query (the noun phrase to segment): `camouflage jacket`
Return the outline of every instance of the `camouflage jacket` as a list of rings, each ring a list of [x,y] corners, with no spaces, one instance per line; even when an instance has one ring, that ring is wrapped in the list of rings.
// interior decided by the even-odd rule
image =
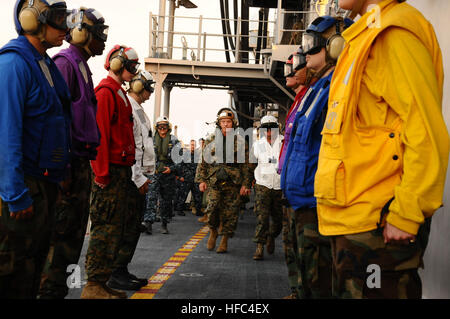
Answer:
[[[243,185],[250,189],[253,178],[253,172],[256,165],[249,163],[249,150],[248,145],[243,137],[237,134],[232,134],[225,139],[219,129],[215,131],[217,132],[206,139],[203,150],[201,160],[197,167],[195,182],[200,183],[205,182],[209,187],[216,186],[225,181],[229,181],[237,185]],[[234,141],[230,142],[231,137]],[[228,149],[233,152],[227,152]],[[229,147],[226,147],[227,143]]]

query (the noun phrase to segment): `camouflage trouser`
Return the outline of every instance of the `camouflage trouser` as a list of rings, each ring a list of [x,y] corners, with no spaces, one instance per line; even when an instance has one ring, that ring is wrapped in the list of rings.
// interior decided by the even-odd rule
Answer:
[[[26,220],[19,220],[11,219],[8,205],[1,201],[0,232],[0,299],[36,299],[39,288],[41,274],[49,248],[54,216],[54,207],[58,194],[58,188],[56,184],[45,182],[29,176],[25,176],[24,180],[26,185],[33,200],[33,218]]]
[[[175,182],[175,176],[172,174],[158,174],[152,175],[147,177],[152,181],[149,185],[149,189],[146,195],[146,201],[144,215],[144,221],[154,222],[156,218],[156,212],[158,200],[159,198],[159,205],[161,220],[164,223],[169,223],[172,212],[173,206],[172,200],[173,201]]]
[[[295,211],[296,225],[299,229],[297,232],[300,238],[297,242],[299,249],[299,256],[302,285],[300,289],[300,298],[332,298],[332,269],[331,265],[332,261],[330,241],[329,237],[320,235],[318,228],[317,208],[302,208]]]
[[[119,254],[125,231],[126,223],[129,207],[129,201],[131,197],[129,184],[131,179],[131,168],[128,167],[110,164],[109,172],[111,180],[109,184],[103,189],[98,186],[94,183],[95,176],[92,176],[92,187],[90,201],[90,210],[91,226],[89,243],[86,258],[86,273],[89,281],[106,282],[114,269],[114,262]]]
[[[226,235],[231,238],[233,236],[237,226],[241,201],[239,193],[241,187],[238,185],[228,183],[218,187],[209,187],[207,194],[207,207],[205,212],[208,217],[208,227],[217,229],[222,221],[222,226],[220,235]]]
[[[207,194],[208,190],[206,190],[206,191],[202,193],[202,208],[205,208],[206,210],[207,204]]]
[[[385,244],[381,229],[357,234],[336,236],[330,237],[333,257],[333,296],[340,298],[377,298],[390,299],[405,298],[418,299],[422,297],[422,287],[421,280],[418,274],[418,268],[423,266],[423,257],[428,241],[431,223],[431,218],[427,218],[424,223],[419,229],[415,242],[407,245]],[[375,272],[378,267],[379,273]],[[377,274],[379,280],[377,285]]]
[[[177,202],[181,202],[180,198],[184,192],[185,182],[182,182],[178,179],[176,179],[175,182],[175,193],[173,197],[173,206],[174,210],[178,210],[179,203]],[[182,205],[180,210],[184,210],[184,202],[183,200]]]
[[[282,191],[278,190],[270,189],[261,185],[255,184],[255,210],[258,220],[255,231],[253,242],[265,244],[268,236],[275,238],[281,233],[282,227],[282,208],[281,201]],[[270,223],[270,216],[272,221]]]
[[[39,292],[40,298],[59,298],[63,299],[68,293],[68,289],[66,281],[69,275],[66,271],[68,266],[72,264],[77,264],[80,256],[84,241],[89,214],[89,202],[91,179],[91,171],[89,159],[74,157],[71,163],[71,172],[72,180],[70,188],[70,195],[63,194],[58,200],[55,206],[55,227],[53,231],[50,248],[42,275],[40,291]]]
[[[189,182],[181,182],[181,186],[178,195],[175,199],[175,210],[180,211],[184,210],[184,204],[189,193],[191,191],[192,196],[196,210],[200,213],[202,202],[202,194],[199,189],[199,183]]]
[[[143,209],[145,197],[139,193],[139,191],[135,184],[130,180],[129,180],[127,192],[129,194],[128,203],[128,210],[126,211],[124,233],[121,241],[119,245],[119,249],[114,263],[113,269],[126,268],[132,259],[138,243],[141,232],[140,231],[140,226],[143,216]]]
[[[283,249],[284,247],[285,261],[287,266],[288,274],[288,280],[291,291],[299,296],[300,296],[299,288],[302,284],[299,267],[299,259],[298,252],[296,227],[295,218],[295,213],[292,207],[287,207],[283,206],[282,231]]]
[[[143,216],[144,221],[152,223],[155,222],[156,216],[156,212],[158,203],[159,189],[159,185],[156,180],[156,176],[154,175],[146,175],[150,182],[148,185],[148,191],[145,196],[144,217]]]

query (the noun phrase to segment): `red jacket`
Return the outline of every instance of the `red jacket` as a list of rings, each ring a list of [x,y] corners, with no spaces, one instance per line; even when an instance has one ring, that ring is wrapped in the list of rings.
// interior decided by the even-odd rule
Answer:
[[[98,101],[98,107],[96,117],[101,136],[100,143],[97,149],[98,152],[96,160],[91,160],[91,166],[96,177],[95,181],[102,184],[107,184],[110,182],[109,169],[109,163],[125,166],[132,166],[135,161],[135,146],[133,132],[133,127],[132,108],[125,91],[121,87],[114,79],[108,76],[107,78],[103,79],[95,89],[96,97]]]

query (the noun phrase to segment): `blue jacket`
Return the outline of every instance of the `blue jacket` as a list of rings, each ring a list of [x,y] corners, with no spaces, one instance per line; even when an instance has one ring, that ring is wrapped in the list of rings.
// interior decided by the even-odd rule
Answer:
[[[318,156],[322,138],[321,133],[326,116],[330,83],[333,72],[316,82],[310,89],[312,90],[309,94],[304,104],[302,109],[297,112],[291,137],[288,147],[281,175],[281,188],[285,196],[294,210],[301,208],[311,208],[316,207],[316,200],[314,196],[314,179],[317,168]]]
[[[66,84],[55,64],[48,55],[41,56],[38,52],[24,36],[19,36],[0,49],[0,115],[0,196],[9,206],[10,212],[25,209],[32,204],[32,200],[24,181],[24,174],[43,180],[56,183],[63,179],[65,169],[69,161],[70,121],[70,95]]]

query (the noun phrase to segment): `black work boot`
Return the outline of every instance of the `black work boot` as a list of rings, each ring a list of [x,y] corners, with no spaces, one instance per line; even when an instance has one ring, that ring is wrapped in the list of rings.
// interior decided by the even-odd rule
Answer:
[[[128,276],[131,280],[139,282],[141,285],[142,286],[146,286],[148,283],[148,279],[144,278],[139,278],[133,274],[130,273],[126,267],[125,270]]]
[[[110,278],[107,282],[106,284],[109,288],[123,290],[139,290],[143,285],[143,283],[136,280],[132,279],[128,276],[130,274],[122,269],[118,269],[113,272]]]

